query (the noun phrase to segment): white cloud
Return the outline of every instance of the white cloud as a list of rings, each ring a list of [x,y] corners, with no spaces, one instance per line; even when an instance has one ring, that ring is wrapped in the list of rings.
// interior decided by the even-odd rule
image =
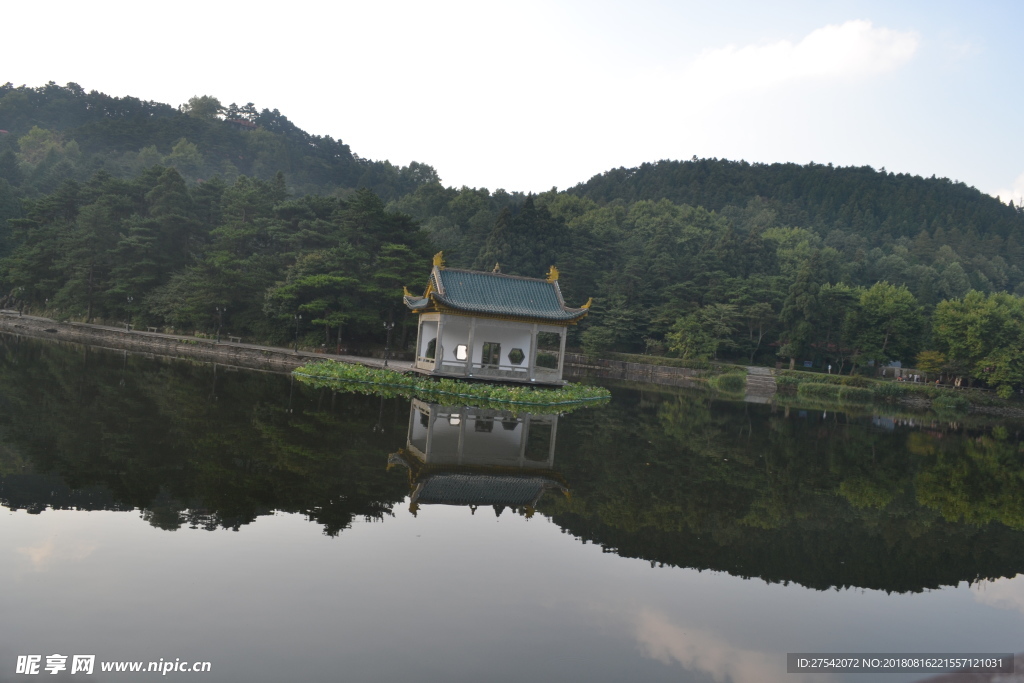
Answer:
[[[1004,203],[1008,203],[1012,200],[1016,206],[1020,206],[1024,198],[1024,173],[1021,173],[1013,182],[1011,188],[1003,188],[991,193],[992,195],[1000,198]]]
[[[670,622],[666,616],[650,610],[643,610],[638,616],[636,624],[636,637],[645,655],[668,665],[674,662],[689,670],[694,670],[708,673],[717,683],[809,683],[813,681],[830,681],[832,677],[801,674],[787,674],[784,655],[742,649],[713,634],[691,628],[685,629]]]
[[[50,538],[33,546],[27,546],[15,548],[15,552],[26,557],[31,564],[34,571],[44,571],[58,561],[76,561],[84,559],[96,551],[97,545],[77,541],[66,543],[58,544],[54,538]]]
[[[765,89],[800,81],[856,78],[884,73],[899,68],[913,57],[920,43],[918,33],[911,31],[902,32],[875,26],[869,21],[855,20],[836,25],[830,24],[813,31],[796,44],[786,40],[764,45],[731,46],[705,51],[692,62],[686,72],[686,80],[714,92],[723,93]]]
[[[982,581],[974,584],[970,587],[975,600],[983,604],[1002,609],[1016,610],[1024,614],[1024,575],[1019,575],[1012,578],[1001,578],[990,581]]]

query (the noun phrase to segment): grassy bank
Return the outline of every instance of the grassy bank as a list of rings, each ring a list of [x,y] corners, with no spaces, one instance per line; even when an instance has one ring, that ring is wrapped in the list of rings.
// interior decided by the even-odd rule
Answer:
[[[790,370],[776,371],[775,378],[780,393],[818,402],[833,403],[845,405],[898,404],[919,408],[927,408],[944,413],[965,413],[971,410],[996,414],[1024,414],[1024,408],[1019,401],[1002,399],[991,392],[978,389],[956,389],[928,384],[875,379],[859,376],[846,376],[828,375]]]

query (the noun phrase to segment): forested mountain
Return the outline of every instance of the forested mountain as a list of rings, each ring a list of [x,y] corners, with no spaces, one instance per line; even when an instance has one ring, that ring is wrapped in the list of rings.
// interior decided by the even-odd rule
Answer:
[[[574,306],[594,297],[593,315],[571,333],[570,343],[593,353],[623,351],[773,363],[777,360],[834,365],[839,371],[896,360],[984,381],[1007,392],[1024,381],[1024,225],[1024,213],[961,183],[858,168],[786,164],[763,165],[712,159],[669,161],[609,171],[571,189],[528,196],[499,189],[444,187],[431,167],[415,163],[405,168],[360,159],[341,142],[301,131],[279,113],[197,96],[181,107],[86,92],[77,85],[15,88],[9,84],[0,89],[0,211],[0,297],[63,317],[122,319],[129,313],[150,324],[209,330],[218,308],[228,307],[227,325],[241,334],[281,342],[298,330],[308,344],[335,343],[338,324],[347,324],[356,341],[374,342],[381,318],[397,317],[401,284],[414,288],[429,268],[429,254],[443,249],[449,264],[538,277],[557,264],[565,297]]]
[[[568,190],[572,194],[602,202],[670,199],[673,203],[693,205],[720,212],[728,207],[745,206],[753,196],[766,200],[785,224],[813,228],[824,236],[833,229],[855,232],[869,239],[915,238],[923,231],[930,234],[940,227],[947,233],[958,231],[960,238],[995,235],[1003,238],[1018,236],[1022,224],[1019,212],[960,182],[900,174],[864,167],[836,167],[817,164],[752,164],[725,160],[693,158],[689,161],[661,161],[630,169],[618,168],[599,175]]]
[[[230,182],[242,175],[271,180],[279,170],[287,175],[289,189],[294,192],[329,194],[365,187],[388,200],[413,190],[419,183],[438,179],[432,168],[415,162],[404,168],[359,158],[343,141],[304,132],[275,109],[257,110],[254,104],[224,106],[213,96],[197,96],[181,107],[129,97],[115,98],[95,91],[87,92],[74,82],[62,87],[51,82],[40,88],[16,87],[9,83],[0,86],[0,138],[0,177],[30,193],[53,191],[66,179],[84,180],[101,170],[118,177],[130,177],[156,164],[174,167],[190,182],[219,176]],[[16,154],[22,168],[13,163]]]

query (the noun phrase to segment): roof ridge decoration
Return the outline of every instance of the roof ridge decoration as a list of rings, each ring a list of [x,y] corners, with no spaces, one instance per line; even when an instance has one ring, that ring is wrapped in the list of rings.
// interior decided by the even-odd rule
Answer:
[[[550,282],[545,278],[539,278],[522,275],[518,275],[497,271],[476,270],[463,268],[450,268],[446,267],[442,269],[449,273],[465,273],[491,277],[499,277],[509,279],[522,280],[541,283]]]
[[[405,303],[412,310],[419,312],[431,311],[561,325],[575,324],[589,313],[589,306],[573,308],[566,305],[560,290],[558,268],[553,266],[549,270],[546,278],[527,277],[492,271],[467,270],[443,267],[443,255],[440,251],[434,258],[434,262],[426,293],[421,297],[405,296]]]

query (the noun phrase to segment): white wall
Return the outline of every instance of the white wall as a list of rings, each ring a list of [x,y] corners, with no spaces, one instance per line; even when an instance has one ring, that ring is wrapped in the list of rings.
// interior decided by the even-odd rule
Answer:
[[[483,344],[489,342],[500,344],[500,366],[513,365],[507,356],[514,347],[522,350],[525,359],[518,365],[513,367],[528,369],[531,345],[531,325],[524,323],[520,325],[509,324],[501,325],[489,320],[478,320],[474,336],[473,362],[478,364],[482,362]]]
[[[521,467],[552,467],[554,453],[550,450],[553,425],[557,423],[558,415],[536,416],[525,414],[517,418],[508,413],[470,408],[457,408],[429,404],[413,399],[410,411],[409,445],[425,456],[425,462],[437,464]],[[541,437],[533,445],[536,452],[528,452],[526,460],[520,460],[527,436],[535,432]],[[487,425],[490,429],[478,429],[478,425]],[[428,415],[428,425],[423,424],[423,418]]]
[[[443,327],[442,332],[443,360],[447,362],[460,362],[455,358],[456,345],[467,343],[469,332],[469,324],[470,318],[459,316],[442,315]],[[438,360],[442,360],[439,355]]]
[[[437,337],[437,321],[423,320],[420,325],[418,343],[418,347],[417,356],[425,356],[429,342]]]

